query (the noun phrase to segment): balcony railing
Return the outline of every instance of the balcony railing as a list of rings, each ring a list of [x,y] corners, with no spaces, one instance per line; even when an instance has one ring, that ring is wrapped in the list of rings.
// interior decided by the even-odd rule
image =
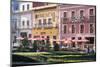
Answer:
[[[63,17],[62,20],[63,24],[66,24],[68,22],[68,18],[67,17]]]
[[[79,22],[85,22],[86,20],[87,19],[83,16],[81,16],[79,20]]]
[[[38,28],[40,28],[44,25],[40,24],[42,25],[37,25]]]
[[[46,26],[48,27],[53,27],[53,24],[51,23]]]
[[[42,25],[36,24],[35,23],[34,28],[48,28],[53,27],[55,26],[51,23],[49,24],[40,24]]]
[[[95,22],[96,18],[95,20],[95,16],[89,16],[89,20],[88,17],[83,16],[79,17],[81,16],[76,17],[78,16],[74,17],[63,18],[65,17],[61,18],[61,22],[64,24],[71,22],[73,23],[82,22]]]
[[[96,21],[95,16],[89,16],[89,22],[94,23],[95,23],[95,19]]]
[[[20,26],[18,27],[16,28],[18,29],[32,29],[32,26]]]

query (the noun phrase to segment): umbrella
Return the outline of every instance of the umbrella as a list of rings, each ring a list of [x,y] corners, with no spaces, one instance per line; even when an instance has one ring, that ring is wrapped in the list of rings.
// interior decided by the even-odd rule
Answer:
[[[56,41],[61,42],[66,40],[61,39],[63,40],[59,39],[53,39],[53,41]]]
[[[74,42],[88,42],[89,40],[84,39],[82,40],[71,40]]]
[[[28,40],[33,40],[33,41],[37,39],[35,38],[28,38]]]
[[[68,43],[68,44],[73,42],[71,41],[73,40],[65,40],[64,43]]]
[[[46,38],[34,38],[34,40],[46,40]]]
[[[65,44],[69,43],[67,42],[69,41],[64,41]]]
[[[19,37],[15,38],[18,40],[23,40],[25,38]]]

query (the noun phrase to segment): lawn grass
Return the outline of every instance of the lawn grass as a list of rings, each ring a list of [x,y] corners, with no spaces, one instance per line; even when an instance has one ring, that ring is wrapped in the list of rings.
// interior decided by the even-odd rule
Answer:
[[[45,54],[51,54],[48,52],[15,52],[17,53],[13,53],[13,54],[25,56],[37,56]]]

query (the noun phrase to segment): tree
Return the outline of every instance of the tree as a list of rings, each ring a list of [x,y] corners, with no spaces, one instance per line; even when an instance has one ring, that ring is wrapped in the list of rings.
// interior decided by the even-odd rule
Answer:
[[[28,48],[29,44],[27,36],[26,39],[25,37],[22,41],[22,45],[25,47],[23,48]]]
[[[47,51],[50,51],[50,42],[51,41],[47,40],[46,44],[45,48],[46,46]]]
[[[34,41],[33,46],[33,51],[36,52],[38,47],[37,45],[37,41]]]
[[[54,51],[59,51],[59,46],[56,42],[52,43],[54,44]]]

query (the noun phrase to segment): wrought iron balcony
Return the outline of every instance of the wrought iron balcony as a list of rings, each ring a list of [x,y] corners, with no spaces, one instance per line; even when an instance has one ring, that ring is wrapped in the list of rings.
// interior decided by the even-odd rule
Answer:
[[[62,25],[63,24],[65,24],[70,22],[74,23],[75,21],[75,23],[80,22],[88,22],[95,23],[96,19],[96,17],[94,16],[89,16],[89,20],[88,17],[83,16],[79,17],[81,16],[75,16],[77,17],[73,17],[63,18],[65,17],[61,18]]]

